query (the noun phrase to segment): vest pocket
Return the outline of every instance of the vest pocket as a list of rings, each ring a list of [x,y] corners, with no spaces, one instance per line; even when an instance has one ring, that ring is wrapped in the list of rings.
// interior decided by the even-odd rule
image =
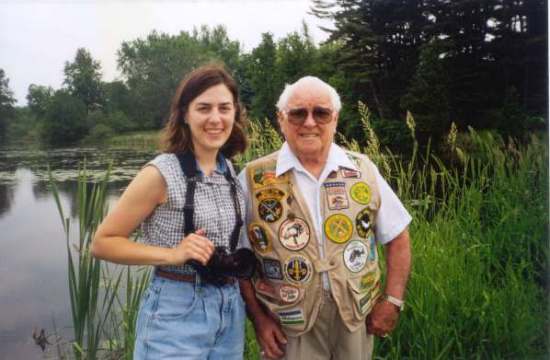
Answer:
[[[260,279],[254,283],[257,298],[268,307],[270,311],[274,314],[279,321],[281,325],[294,331],[302,331],[306,328],[308,316],[304,308],[304,299],[305,289],[296,287],[285,283],[276,283],[267,281]]]
[[[362,276],[353,278],[347,280],[348,289],[353,300],[353,314],[356,319],[361,320],[368,314],[378,299],[380,292],[380,277],[378,272],[368,272]]]

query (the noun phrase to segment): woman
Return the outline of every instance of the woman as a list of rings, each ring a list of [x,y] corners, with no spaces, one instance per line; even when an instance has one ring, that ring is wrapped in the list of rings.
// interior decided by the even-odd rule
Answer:
[[[165,128],[164,151],[140,171],[129,185],[114,208],[98,228],[92,246],[93,256],[121,264],[154,265],[155,269],[151,282],[142,300],[137,320],[134,359],[242,359],[244,342],[244,307],[239,291],[238,283],[233,277],[223,276],[214,284],[195,271],[205,268],[217,246],[230,247],[230,241],[240,230],[240,214],[245,214],[243,193],[234,180],[235,175],[228,158],[245,149],[244,118],[235,81],[221,66],[209,65],[196,69],[180,83],[172,103],[169,120]],[[198,174],[191,200],[186,198],[190,177],[186,177],[180,162],[182,154],[191,155],[192,163]],[[129,240],[129,236],[141,223],[144,240],[140,244]],[[188,200],[193,204],[192,222],[186,222],[184,208]]]

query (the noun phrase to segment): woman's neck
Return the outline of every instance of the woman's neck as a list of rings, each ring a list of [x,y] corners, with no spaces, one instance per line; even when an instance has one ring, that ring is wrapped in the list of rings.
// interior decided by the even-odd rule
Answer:
[[[197,162],[200,169],[205,176],[210,176],[212,172],[216,169],[218,150],[214,151],[195,151],[195,158]]]

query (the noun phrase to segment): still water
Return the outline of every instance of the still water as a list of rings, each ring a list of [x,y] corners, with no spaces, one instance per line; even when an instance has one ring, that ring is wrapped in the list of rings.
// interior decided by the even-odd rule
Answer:
[[[151,151],[140,151],[125,149],[74,148],[66,149],[32,150],[17,148],[2,148],[0,152],[0,359],[32,359],[55,358],[55,350],[49,345],[44,353],[35,343],[32,337],[33,330],[44,329],[50,340],[54,340],[54,323],[58,334],[70,341],[71,327],[70,301],[67,283],[67,258],[65,240],[61,220],[48,182],[48,165],[56,181],[65,215],[70,216],[73,229],[78,222],[76,215],[76,196],[78,169],[85,162],[88,173],[97,179],[103,177],[108,166],[112,165],[109,187],[109,203],[114,203],[130,180],[145,163],[156,155]]]

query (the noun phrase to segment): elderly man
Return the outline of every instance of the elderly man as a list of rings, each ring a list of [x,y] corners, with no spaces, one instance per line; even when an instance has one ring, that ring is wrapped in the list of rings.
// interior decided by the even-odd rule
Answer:
[[[334,140],[341,103],[335,90],[320,79],[308,76],[285,88],[277,104],[279,124],[286,141],[279,151],[249,163],[239,176],[248,198],[248,240],[261,265],[259,275],[251,281],[241,281],[241,290],[264,357],[294,359],[371,359],[374,335],[385,338],[394,328],[404,304],[404,297],[411,264],[410,242],[407,228],[411,217],[372,162],[364,155],[347,151],[336,145]],[[382,289],[377,242],[385,246],[387,268],[385,285]]]

